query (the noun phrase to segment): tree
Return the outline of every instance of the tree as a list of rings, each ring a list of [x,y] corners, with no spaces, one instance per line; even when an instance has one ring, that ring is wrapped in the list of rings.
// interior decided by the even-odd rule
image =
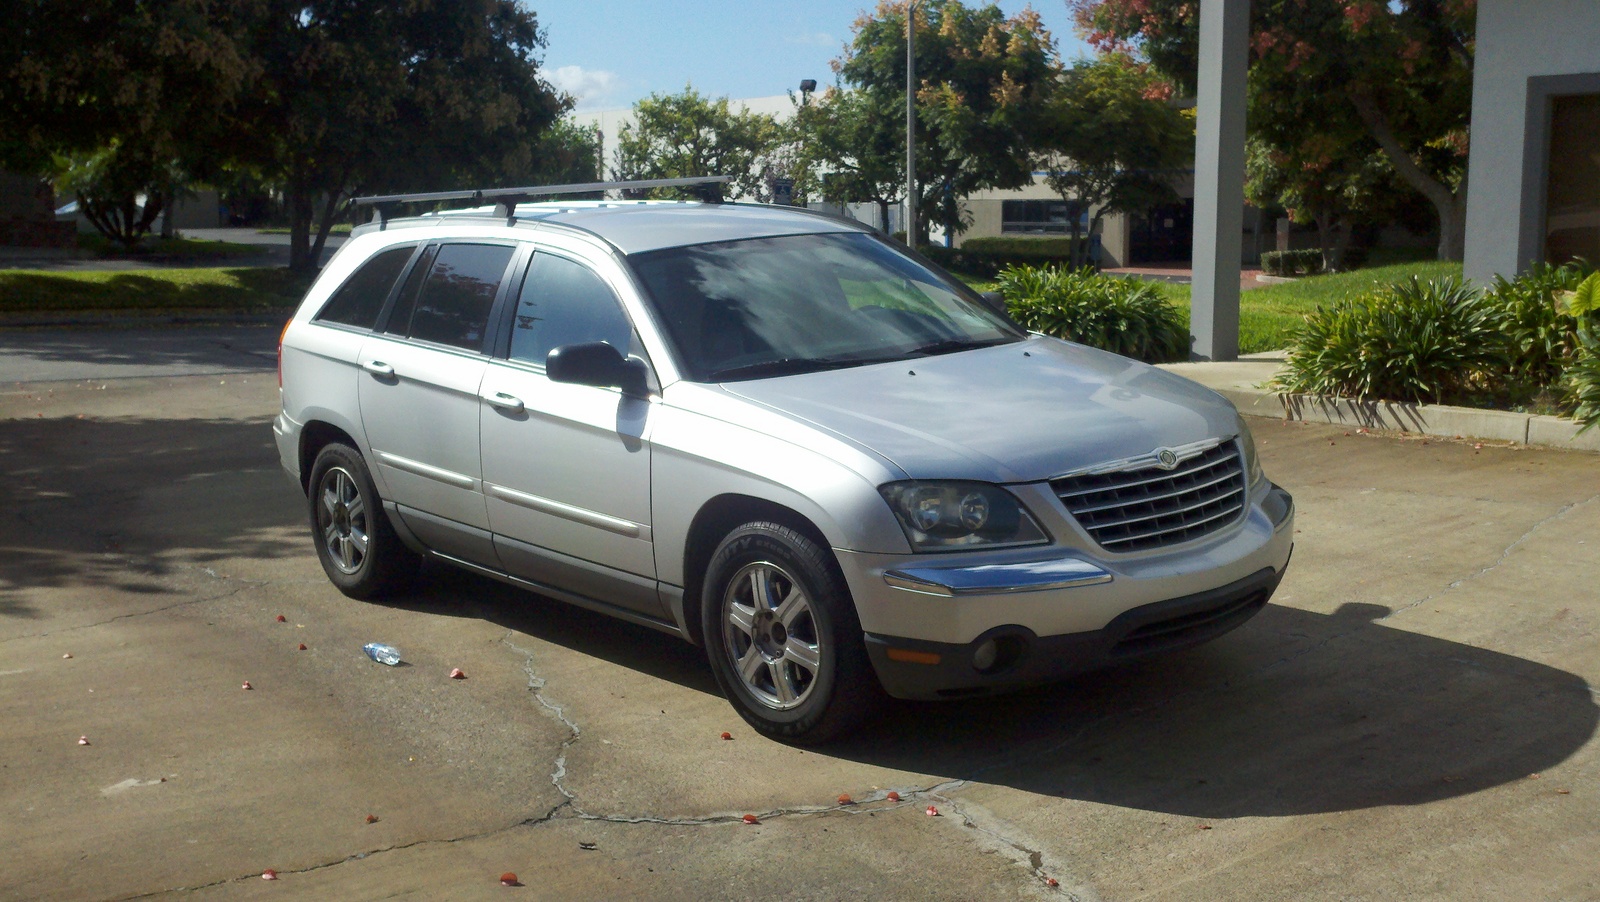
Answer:
[[[537,184],[574,184],[602,181],[602,151],[601,138],[597,127],[579,124],[571,119],[562,119],[556,123],[537,140],[531,163],[532,168],[526,179],[517,179],[518,183]]]
[[[54,174],[76,195],[86,216],[105,236],[129,246],[136,244],[178,191],[188,173],[205,173],[231,108],[255,71],[239,40],[245,5],[182,0],[159,3],[126,3],[113,0],[24,0],[4,18],[17,32],[0,46],[0,162],[23,171]]]
[[[282,184],[291,226],[291,270],[315,270],[330,227],[354,194],[478,187],[533,168],[533,146],[564,110],[566,101],[539,76],[537,55],[545,40],[533,13],[511,0],[416,0],[403,4],[367,3],[356,0],[259,0],[261,12],[252,23],[251,47],[260,72],[238,117],[228,152],[235,163]]]
[[[1189,117],[1168,102],[1157,79],[1125,54],[1113,53],[1074,66],[1065,73],[1060,89],[1046,107],[1043,119],[1048,183],[1072,209],[1073,265],[1083,265],[1083,249],[1079,241],[1080,209],[1092,210],[1091,235],[1106,214],[1136,212],[1177,199],[1170,178],[1193,154],[1193,123]]]
[[[621,127],[615,158],[615,170],[620,179],[658,179],[726,175],[733,178],[727,189],[730,196],[770,197],[764,171],[769,158],[783,142],[783,133],[774,116],[732,109],[728,97],[710,99],[687,85],[683,92],[672,95],[655,93],[633,105],[634,123]],[[690,195],[682,191],[649,192],[681,197]]]
[[[1250,120],[1257,124],[1272,118],[1308,133],[1319,132],[1339,141],[1353,122],[1379,149],[1400,179],[1429,200],[1436,212],[1440,230],[1439,258],[1460,261],[1464,249],[1467,129],[1469,124],[1476,2],[1471,0],[1256,0],[1253,7]],[[1068,0],[1087,39],[1103,47],[1134,47],[1166,75],[1192,91],[1197,69],[1199,5],[1189,0]]]
[[[834,203],[870,201],[878,205],[881,222],[887,231],[890,207],[902,200],[904,189],[904,151],[903,102],[891,102],[885,110],[883,96],[863,91],[831,87],[818,98],[797,108],[794,121],[800,145],[796,168],[800,190]]]
[[[1008,19],[993,3],[972,9],[955,0],[928,0],[915,10],[918,209],[929,214],[907,228],[909,234],[925,241],[927,220],[939,221],[951,235],[965,229],[961,201],[975,191],[1020,187],[1032,183],[1031,159],[1041,113],[1055,87],[1059,69],[1053,41],[1031,8]],[[884,112],[884,125],[904,119],[886,113],[905,104],[907,3],[900,0],[881,0],[874,12],[857,20],[853,40],[833,66],[844,81],[867,95],[871,110]],[[871,150],[870,144],[853,149],[858,158]]]

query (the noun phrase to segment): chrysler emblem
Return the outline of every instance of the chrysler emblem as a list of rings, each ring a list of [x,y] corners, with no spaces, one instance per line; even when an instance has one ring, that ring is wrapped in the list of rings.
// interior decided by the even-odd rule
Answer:
[[[1178,465],[1178,456],[1172,449],[1166,448],[1160,448],[1155,452],[1157,461],[1159,467],[1165,470],[1172,470]]]

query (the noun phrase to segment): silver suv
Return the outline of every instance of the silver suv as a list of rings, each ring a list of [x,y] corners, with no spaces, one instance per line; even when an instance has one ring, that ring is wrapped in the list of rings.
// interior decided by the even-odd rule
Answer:
[[[273,425],[283,464],[307,496],[314,541],[327,575],[347,596],[371,598],[404,582],[424,555],[701,644],[722,690],[753,728],[790,741],[821,742],[857,722],[884,696],[925,699],[978,696],[1205,641],[1236,627],[1262,608],[1282,577],[1292,552],[1292,499],[1262,475],[1248,429],[1229,402],[1194,383],[1134,361],[1022,330],[958,281],[859,224],[790,208],[695,202],[519,202],[527,194],[484,208],[378,222],[359,228],[326,268],[281,336],[281,412]]]

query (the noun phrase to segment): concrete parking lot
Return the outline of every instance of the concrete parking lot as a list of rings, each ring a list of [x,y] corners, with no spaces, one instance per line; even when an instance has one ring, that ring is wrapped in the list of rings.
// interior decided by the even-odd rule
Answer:
[[[1297,552],[1274,603],[1243,628],[1202,649],[997,700],[894,706],[867,730],[827,749],[799,750],[755,736],[719,696],[697,648],[451,570],[429,569],[411,594],[378,605],[347,600],[327,582],[310,547],[301,500],[278,468],[267,423],[277,403],[268,329],[232,354],[160,352],[196,368],[141,374],[95,370],[94,351],[60,345],[42,375],[0,374],[0,882],[0,899],[257,898],[1313,899],[1600,899],[1600,792],[1595,684],[1600,675],[1600,459],[1583,453],[1356,434],[1330,427],[1255,421],[1266,469],[1299,503]],[[362,656],[369,640],[399,645],[407,665],[388,669]]]

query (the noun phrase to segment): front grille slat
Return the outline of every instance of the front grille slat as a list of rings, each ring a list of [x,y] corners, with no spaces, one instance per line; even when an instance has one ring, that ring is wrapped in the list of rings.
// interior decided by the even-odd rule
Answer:
[[[1143,502],[1157,502],[1181,497],[1190,492],[1201,491],[1230,482],[1237,482],[1239,476],[1235,473],[1225,473],[1207,482],[1190,488],[1179,488],[1162,494],[1149,496],[1139,500]],[[1081,515],[1122,508],[1133,502],[1122,501],[1081,508],[1073,508],[1075,514]],[[1230,486],[1228,491],[1237,490],[1238,486]]]
[[[1223,528],[1241,515],[1245,508],[1244,468],[1235,442],[1230,439],[1200,453],[1170,471],[1155,470],[1145,461],[1123,470],[1063,477],[1052,481],[1052,488],[1073,516],[1098,544],[1109,551],[1130,552],[1157,549],[1197,539]]]

